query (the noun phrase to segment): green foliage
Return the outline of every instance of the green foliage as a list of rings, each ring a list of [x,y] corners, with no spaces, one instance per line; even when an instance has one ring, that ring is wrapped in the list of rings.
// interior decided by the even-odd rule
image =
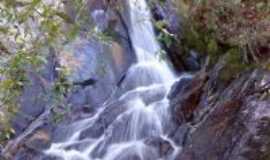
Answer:
[[[219,47],[216,40],[215,39],[211,39],[207,41],[207,53],[213,57],[219,52]]]
[[[56,68],[58,74],[58,78],[57,79],[54,83],[51,89],[49,94],[50,98],[50,102],[53,107],[52,108],[52,120],[54,123],[58,123],[61,122],[66,114],[69,113],[70,106],[65,100],[65,99],[68,95],[70,92],[72,88],[72,84],[67,78],[69,75],[70,77],[70,71],[69,69],[62,66],[58,68]]]
[[[9,121],[14,115],[17,111],[19,106],[17,102],[18,100],[17,98],[20,96],[24,86],[28,83],[28,80],[26,75],[26,71],[30,66],[39,66],[42,62],[43,64],[43,60],[41,59],[36,55],[30,56],[26,54],[23,52],[18,52],[17,54],[10,56],[6,63],[2,65],[1,66],[0,70],[0,74],[3,78],[0,82],[0,115],[1,113],[0,120],[0,132],[2,132],[0,138],[0,143],[4,140],[10,138],[13,133],[14,135],[14,131],[9,125]]]
[[[228,50],[225,55],[225,65],[220,71],[218,79],[226,84],[230,82],[236,78],[242,73],[245,71],[258,67],[258,65],[253,63],[247,63],[243,61],[243,59],[242,48],[238,47],[235,47]]]
[[[156,28],[159,32],[159,34],[157,38],[161,43],[165,45],[165,47],[169,48],[172,44],[176,40],[175,35],[172,34],[167,31],[166,27],[167,25],[165,21],[159,20],[161,21],[157,21],[154,23]]]
[[[63,100],[66,94],[69,93],[70,87],[71,89],[71,83],[65,78],[70,74],[68,70],[62,67],[61,68],[57,68],[58,74],[58,78],[56,82],[54,84],[52,88],[53,92],[52,91],[53,95],[53,98],[56,104],[61,103]]]
[[[268,58],[269,54],[269,42],[270,36],[269,31],[270,5],[269,1],[261,0],[252,0],[254,1],[246,0],[193,0],[189,1],[185,0],[177,0],[178,6],[183,17],[188,22],[185,22],[187,30],[191,30],[191,32],[187,32],[187,38],[189,42],[193,40],[195,46],[191,46],[199,50],[203,50],[208,54],[209,50],[204,50],[205,45],[211,48],[216,48],[216,46],[223,48],[223,46],[232,46],[228,48],[232,48],[235,46],[247,51],[243,52],[241,50],[242,58],[247,57],[242,61],[254,61],[258,63]],[[205,37],[207,40],[202,40],[201,37]],[[212,56],[213,54],[214,50],[210,50]]]
[[[15,0],[2,0],[0,3],[0,130],[1,134],[0,139],[0,143],[4,140],[10,138],[14,131],[10,126],[9,122],[12,117],[18,110],[18,100],[24,87],[28,82],[27,75],[30,70],[34,72],[38,73],[42,65],[46,63],[46,57],[49,55],[41,50],[47,48],[53,48],[58,51],[68,42],[73,40],[83,27],[87,28],[86,26],[90,21],[87,10],[87,5],[84,4],[88,1],[82,0],[71,1],[71,5],[66,4],[64,0],[58,0],[49,2],[40,0],[27,0],[23,1]],[[54,101],[56,106],[62,101],[64,96],[68,92],[70,85],[65,79],[66,73],[65,69],[61,68],[58,70],[59,74],[59,78],[53,86],[53,97],[49,97]],[[73,11],[74,15],[70,14],[71,10]]]
[[[185,26],[184,27],[184,37],[182,37],[183,46],[185,47],[185,52],[189,52],[187,51],[191,48],[195,49],[201,53],[205,53],[206,51],[204,39],[204,35],[195,30],[194,27],[192,27],[187,25]]]
[[[11,136],[15,134],[14,128],[13,130],[9,125],[6,126],[3,126],[3,128],[0,128],[0,142],[2,142],[11,138]],[[5,124],[9,124],[7,123],[9,122],[3,123],[4,121],[1,120],[2,123]]]

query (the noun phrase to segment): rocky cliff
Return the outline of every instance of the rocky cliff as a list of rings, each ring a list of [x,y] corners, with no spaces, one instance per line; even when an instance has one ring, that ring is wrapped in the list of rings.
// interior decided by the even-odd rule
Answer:
[[[178,155],[177,160],[265,160],[269,159],[269,134],[268,130],[269,126],[269,80],[270,76],[269,71],[261,70],[254,70],[243,73],[238,77],[225,85],[217,78],[220,76],[222,68],[222,61],[209,71],[201,71],[195,75],[193,79],[189,83],[185,83],[182,87],[176,91],[172,96],[171,105],[172,113],[176,122],[180,126],[172,136],[183,145],[182,152]]]
[[[110,123],[116,119],[118,114],[127,111],[126,100],[138,95],[145,98],[148,104],[165,95],[157,89],[148,97],[148,91],[142,91],[138,93],[130,93],[123,99],[113,101],[108,105],[107,101],[119,96],[118,89],[123,90],[121,84],[128,69],[136,60],[129,35],[127,7],[124,2],[89,0],[88,6],[94,23],[88,26],[95,27],[102,32],[110,31],[111,43],[107,43],[100,39],[81,35],[73,42],[65,46],[62,56],[58,57],[48,57],[48,64],[44,67],[42,77],[30,72],[31,84],[25,88],[20,102],[22,106],[19,113],[14,117],[13,123],[16,133],[13,138],[3,148],[1,152],[2,159],[13,160],[59,160],[55,156],[44,156],[44,150],[49,148],[52,142],[59,142],[72,134],[67,131],[66,126],[79,119],[92,116],[99,111],[99,106],[106,104],[107,108],[101,113],[95,125],[84,129],[79,138],[84,139],[88,137],[95,138],[103,134]],[[170,113],[173,121],[165,129],[173,143],[161,137],[154,137],[146,139],[143,143],[154,148],[163,159],[168,159],[173,150],[174,145],[180,146],[181,151],[177,153],[175,160],[270,160],[270,72],[264,69],[254,68],[239,72],[236,76],[232,76],[224,81],[224,71],[228,62],[226,55],[219,58],[215,65],[209,64],[205,55],[200,57],[191,47],[188,55],[181,55],[181,43],[173,40],[173,44],[169,47],[164,43],[162,44],[178,75],[184,71],[194,74],[180,79],[173,85],[168,97],[170,101]],[[70,92],[65,96],[65,102],[69,107],[60,106],[56,108],[51,108],[49,100],[40,96],[44,91],[44,87],[50,87],[50,83],[58,76],[55,69],[56,65],[64,65],[71,68],[72,72],[69,78],[75,84]],[[151,5],[154,19],[166,21],[165,29],[170,33],[182,37],[182,20],[171,0],[166,0],[163,5],[157,4]],[[67,146],[68,150],[81,147],[90,143],[85,140],[84,144]],[[119,123],[117,127],[117,134],[122,134],[123,124]],[[140,160],[135,156],[127,160]],[[149,155],[147,160],[157,160]],[[160,33],[160,29],[156,27],[156,34]],[[90,79],[94,82],[89,84],[85,83]],[[103,149],[97,154],[104,154]],[[108,141],[117,141],[117,139],[109,139]],[[122,9],[116,8],[116,3]]]

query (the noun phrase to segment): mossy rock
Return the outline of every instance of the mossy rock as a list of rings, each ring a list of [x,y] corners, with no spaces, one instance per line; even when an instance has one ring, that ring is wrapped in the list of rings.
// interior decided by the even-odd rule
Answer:
[[[229,50],[228,50],[226,54],[226,64],[222,70],[220,71],[219,80],[220,80],[224,82],[229,82],[234,79],[238,77],[240,73],[241,73],[247,70],[251,69],[255,67],[254,65],[245,63],[243,60],[242,53],[240,48],[233,48]]]
[[[197,29],[197,27],[192,24],[187,22],[187,24],[184,24],[184,35],[182,41],[182,45],[183,43],[185,50],[186,48],[185,52],[189,51],[191,49],[195,50],[199,53],[200,53],[204,56],[211,56],[209,57],[216,60],[217,57],[220,57],[222,48],[221,49],[217,40],[213,35],[211,31],[206,31]]]

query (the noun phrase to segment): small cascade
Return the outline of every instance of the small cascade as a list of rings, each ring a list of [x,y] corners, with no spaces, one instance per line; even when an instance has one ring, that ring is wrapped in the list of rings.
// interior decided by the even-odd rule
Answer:
[[[131,66],[123,83],[123,87],[125,91],[117,100],[113,100],[109,105],[105,105],[91,118],[81,120],[75,124],[70,124],[70,130],[74,133],[70,137],[63,142],[53,143],[50,148],[43,152],[49,156],[54,156],[62,160],[153,160],[164,159],[168,160],[173,159],[181,148],[172,141],[167,134],[167,129],[171,120],[169,112],[169,101],[167,97],[173,83],[179,79],[174,74],[165,60],[160,61],[157,55],[161,49],[156,39],[151,19],[151,13],[145,0],[128,0],[128,4],[130,13],[130,35],[133,47],[137,57],[137,63]],[[146,142],[152,138],[158,138],[169,143],[172,148],[170,153],[166,156],[161,156],[157,149],[152,145]]]

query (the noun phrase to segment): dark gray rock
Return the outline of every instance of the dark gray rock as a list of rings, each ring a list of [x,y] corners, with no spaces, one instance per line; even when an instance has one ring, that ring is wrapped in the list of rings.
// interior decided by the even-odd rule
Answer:
[[[28,125],[42,113],[44,112],[45,108],[50,101],[48,98],[50,96],[45,94],[45,88],[49,89],[51,84],[54,80],[56,78],[55,67],[54,69],[56,58],[51,55],[47,58],[48,62],[41,70],[41,74],[31,70],[29,70],[28,74],[29,82],[25,86],[19,101],[20,105],[19,111],[17,113],[12,120],[12,126],[15,130],[16,135],[14,136],[17,136],[23,132]],[[46,54],[48,53],[43,53]],[[49,53],[52,54],[54,53]]]
[[[232,81],[221,89],[212,90],[215,86],[222,82],[215,80],[220,72],[215,68],[207,74],[210,79],[201,79],[203,73],[197,74],[189,85],[190,90],[184,93],[180,91],[175,97],[172,97],[171,105],[175,107],[175,117],[178,121],[179,127],[178,131],[173,132],[172,136],[175,142],[183,146],[182,152],[177,156],[177,160],[226,160],[230,159],[237,160],[268,160],[270,147],[269,135],[270,115],[269,96],[265,97],[263,93],[257,92],[265,82],[269,81],[270,73],[260,70],[256,70],[252,72],[247,72],[243,74],[238,78]],[[191,119],[186,118],[192,115]],[[260,99],[263,95],[264,99]],[[194,98],[187,98],[190,96]],[[218,64],[216,67],[220,67]]]
[[[111,104],[104,110],[94,124],[88,128],[81,132],[80,139],[91,138],[97,138],[101,136],[107,128],[117,117],[117,116],[126,111],[128,106],[126,105],[124,101],[119,102],[119,101]]]
[[[160,76],[160,72],[159,68],[150,65],[148,66],[137,64],[139,65],[132,66],[128,72],[127,73],[125,80],[122,85],[122,89],[123,87],[124,91],[128,91],[134,89],[135,89],[139,86],[148,86],[152,84],[158,83],[162,83],[162,79]],[[154,78],[148,78],[150,77],[156,77]],[[139,79],[138,77],[139,74]]]
[[[50,130],[41,129],[41,130],[36,131],[30,138],[26,140],[25,144],[27,148],[40,152],[42,152],[44,150],[49,148],[50,147],[51,139]]]
[[[200,58],[199,58],[197,53],[194,51],[190,51],[189,55],[184,59],[184,65],[186,70],[191,71],[196,71],[200,70],[201,67],[200,62]]]
[[[149,1],[149,3],[152,10],[153,16],[153,18],[157,21],[162,21],[166,24],[163,29],[164,29],[174,37],[171,37],[172,44],[169,47],[165,42],[161,42],[162,46],[163,44],[163,48],[167,53],[168,57],[176,71],[181,72],[185,70],[186,71],[187,69],[185,65],[185,62],[182,51],[182,46],[177,39],[181,39],[182,37],[182,18],[178,12],[178,10],[174,4],[175,2],[172,0],[165,0],[161,2]],[[159,28],[156,28],[157,34],[162,34]]]
[[[81,150],[85,149],[92,143],[94,142],[90,140],[82,140],[84,141],[80,141],[72,144],[65,147],[66,150]]]
[[[158,3],[152,3],[151,5],[152,7],[153,17],[157,20],[163,20],[166,22],[168,31],[171,33],[178,33],[182,30],[181,29],[182,18],[179,16],[177,8],[175,6],[173,1],[171,0],[165,0],[164,2]],[[151,3],[151,1],[149,2]]]
[[[208,77],[207,73],[203,71],[199,73],[198,72],[198,76],[196,76],[183,88],[176,94],[176,90],[172,93],[177,95],[175,97],[171,98],[170,104],[171,106],[171,110],[173,119],[179,124],[186,122],[192,121],[194,117],[194,112],[197,108],[200,101],[201,96],[203,93],[203,89]],[[181,83],[181,81],[177,83]]]
[[[173,148],[169,142],[165,140],[160,137],[151,137],[153,138],[149,138],[145,140],[145,144],[150,146],[156,149],[159,154],[159,157],[165,158],[166,157],[171,154],[171,153],[173,150]]]
[[[67,137],[71,132],[61,127],[61,125],[70,123],[82,118],[90,117],[104,102],[111,98],[117,84],[121,77],[135,60],[129,39],[127,28],[124,26],[129,17],[123,13],[119,14],[114,10],[113,6],[109,6],[108,2],[97,0],[88,0],[88,6],[91,13],[85,13],[90,15],[95,24],[88,24],[87,28],[92,28],[97,27],[99,31],[106,30],[113,32],[112,41],[108,42],[105,42],[97,38],[87,39],[82,26],[82,32],[76,40],[67,44],[59,55],[59,57],[48,57],[48,64],[43,67],[41,79],[32,72],[29,75],[30,83],[26,86],[21,99],[21,107],[19,112],[12,121],[16,132],[15,138],[24,132],[25,128],[42,113],[43,113],[51,98],[50,96],[43,96],[44,90],[44,83],[46,84],[45,88],[49,88],[57,76],[55,69],[58,64],[68,66],[71,70],[71,74],[68,80],[72,82],[81,82],[91,78],[95,79],[96,83],[92,85],[81,87],[77,86],[72,94],[68,95],[67,99],[64,101],[68,103],[68,109],[72,112],[67,114],[63,107],[56,110],[68,115],[66,117],[60,124],[54,124],[53,119],[55,115],[51,115],[48,121],[49,124],[54,127],[54,132],[52,136],[52,141],[58,141]],[[104,122],[109,124],[120,111],[113,110],[110,117],[102,116],[101,117],[99,125],[93,127],[96,132],[95,136],[102,132]],[[74,15],[72,6],[68,6],[67,9],[71,17]],[[36,141],[28,142],[28,145],[33,147],[36,145]],[[23,149],[19,151],[23,154]],[[61,134],[65,136],[58,136]]]
[[[177,96],[177,94],[183,93],[185,90],[183,89],[187,86],[188,86],[192,79],[192,76],[188,77],[184,77],[182,78],[178,81],[174,83],[168,96],[169,99],[172,99]]]
[[[64,160],[62,158],[51,156],[45,156],[40,159],[41,160]]]
[[[14,159],[15,160],[28,160],[37,159],[39,158],[38,153],[34,152],[36,151],[26,150],[20,150],[16,155]]]
[[[189,132],[191,128],[188,124],[182,124],[184,125],[180,125],[175,131],[171,132],[171,134],[169,135],[174,142],[176,144],[180,146],[186,145],[185,144],[186,140],[187,142]]]

